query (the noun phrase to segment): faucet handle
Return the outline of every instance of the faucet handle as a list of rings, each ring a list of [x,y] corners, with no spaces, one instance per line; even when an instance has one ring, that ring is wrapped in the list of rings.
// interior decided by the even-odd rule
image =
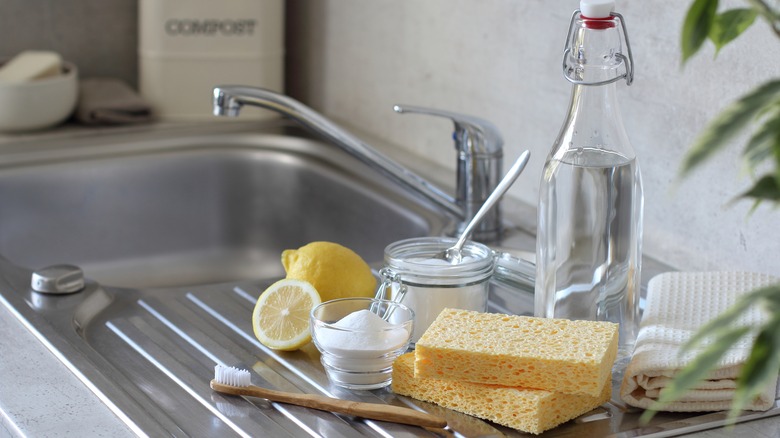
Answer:
[[[444,110],[408,105],[395,104],[393,108],[398,114],[411,113],[422,114],[447,118],[453,121],[455,128],[453,135],[456,147],[461,151],[468,154],[486,155],[492,157],[502,157],[503,139],[497,127],[490,121],[473,116]]]
[[[503,139],[499,131],[493,123],[477,117],[442,110],[404,105],[395,105],[394,110],[399,113],[417,113],[447,118],[453,121],[455,128],[453,136],[458,153],[457,162],[457,178],[455,192],[455,198],[458,205],[463,209],[465,220],[459,224],[455,232],[459,235],[465,228],[466,224],[476,213],[496,187],[502,174],[503,148]],[[498,205],[487,214],[472,235],[475,241],[495,241],[502,235],[501,211]]]

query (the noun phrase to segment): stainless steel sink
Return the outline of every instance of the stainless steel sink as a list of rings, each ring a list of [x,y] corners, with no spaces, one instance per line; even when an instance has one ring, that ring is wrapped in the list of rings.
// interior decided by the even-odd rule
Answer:
[[[64,138],[4,145],[0,162],[0,302],[137,434],[153,436],[322,436],[326,437],[521,436],[525,434],[437,406],[396,396],[390,390],[346,391],[329,384],[313,344],[295,352],[275,352],[264,347],[253,337],[250,314],[260,292],[284,274],[279,258],[282,251],[316,240],[333,240],[354,249],[375,268],[381,266],[384,246],[402,238],[446,233],[455,223],[439,209],[410,195],[341,151],[287,126],[241,123],[164,129],[136,129],[113,135],[74,135]],[[253,370],[253,383],[274,389],[330,395],[346,399],[409,406],[440,414],[448,420],[451,430],[437,431],[342,416],[257,399],[221,396],[208,387],[216,362]],[[552,436],[614,437],[669,436],[722,425],[726,414],[662,414],[646,426],[639,425],[637,411],[629,409],[615,397],[613,401],[546,434]],[[533,265],[508,257],[509,272],[491,287],[490,310],[526,315],[532,309]],[[71,295],[49,295],[30,290],[32,271],[58,263],[78,264],[87,275],[86,289]],[[778,406],[768,412],[744,414],[740,421],[780,414]]]

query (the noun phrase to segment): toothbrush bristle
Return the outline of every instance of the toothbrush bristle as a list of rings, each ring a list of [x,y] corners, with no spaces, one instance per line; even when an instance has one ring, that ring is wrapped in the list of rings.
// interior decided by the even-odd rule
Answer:
[[[215,380],[220,384],[242,387],[250,386],[251,382],[250,378],[250,374],[248,370],[241,369],[234,367],[229,367],[218,364],[215,367]]]

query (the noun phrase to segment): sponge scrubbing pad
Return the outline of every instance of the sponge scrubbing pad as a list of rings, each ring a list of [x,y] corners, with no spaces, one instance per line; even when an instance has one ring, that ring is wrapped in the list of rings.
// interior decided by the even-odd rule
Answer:
[[[608,401],[611,394],[611,386],[609,382],[603,386],[598,396],[561,394],[543,390],[516,388],[428,378],[414,376],[414,353],[408,353],[397,358],[393,366],[392,388],[395,393],[426,401],[529,433],[538,434],[589,411]]]
[[[599,398],[610,379],[612,366],[617,355],[618,325],[613,323],[540,318],[485,313],[445,308],[416,344],[415,377],[454,380],[517,387],[541,389],[565,394],[584,394]]]

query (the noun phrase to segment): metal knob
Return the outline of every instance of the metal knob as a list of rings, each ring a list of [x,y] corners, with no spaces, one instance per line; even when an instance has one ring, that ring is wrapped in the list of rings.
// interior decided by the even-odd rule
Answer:
[[[85,285],[83,270],[77,266],[64,264],[60,264],[46,267],[33,272],[31,282],[32,289],[38,292],[54,294],[64,294],[77,292],[83,289]]]

